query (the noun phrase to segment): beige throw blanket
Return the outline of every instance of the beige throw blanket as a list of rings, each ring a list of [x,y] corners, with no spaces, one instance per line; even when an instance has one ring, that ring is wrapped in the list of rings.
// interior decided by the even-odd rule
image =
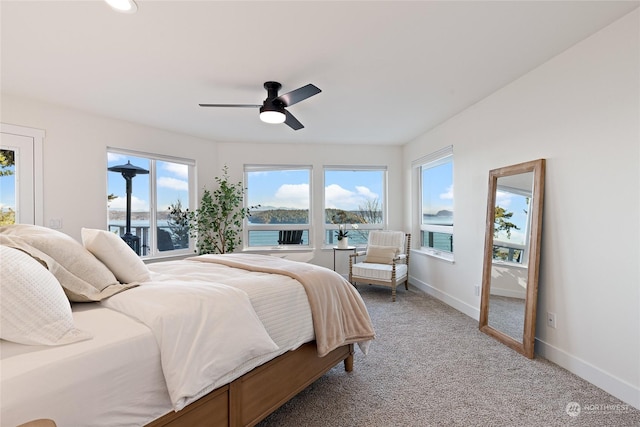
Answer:
[[[187,259],[194,261],[211,262],[221,264],[250,271],[286,275],[299,281],[305,289],[311,308],[318,354],[321,358],[336,348],[346,344],[367,342],[375,338],[375,333],[366,307],[361,297],[353,286],[339,274],[329,269],[311,264],[287,260],[280,258],[263,255],[249,254],[227,254],[223,255],[203,255]],[[367,347],[360,346],[363,350]]]

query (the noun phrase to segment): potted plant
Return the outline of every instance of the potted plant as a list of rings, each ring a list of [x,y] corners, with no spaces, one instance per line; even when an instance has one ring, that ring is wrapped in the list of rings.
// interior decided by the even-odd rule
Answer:
[[[171,214],[174,218],[188,221],[190,237],[196,238],[196,250],[198,254],[221,254],[233,252],[242,242],[242,228],[244,219],[250,216],[250,210],[259,206],[242,207],[245,190],[241,182],[230,183],[228,173],[228,166],[224,165],[222,177],[215,177],[218,188],[212,192],[205,188],[201,199],[200,206],[194,211],[178,209],[174,206],[170,207]]]
[[[337,238],[338,242],[338,247],[341,249],[346,249],[348,246],[348,237],[349,229],[348,231],[345,224],[340,224],[336,233]],[[352,229],[356,230],[358,229],[358,225],[356,224],[352,224],[351,227]]]

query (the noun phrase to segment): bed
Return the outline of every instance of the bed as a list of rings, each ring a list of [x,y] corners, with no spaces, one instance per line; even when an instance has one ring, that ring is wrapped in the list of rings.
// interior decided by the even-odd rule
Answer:
[[[54,420],[58,426],[137,426],[254,425],[340,362],[348,372],[353,369],[354,344],[365,352],[375,335],[364,303],[347,281],[329,269],[268,256],[246,254],[208,255],[144,265],[126,245],[116,236],[100,230],[82,230],[83,245],[64,234],[40,227],[0,227],[2,290],[2,322],[0,346],[0,393],[2,426],[15,426],[33,419],[46,418]],[[35,313],[45,313],[46,328],[23,325]],[[57,313],[50,313],[54,301]]]

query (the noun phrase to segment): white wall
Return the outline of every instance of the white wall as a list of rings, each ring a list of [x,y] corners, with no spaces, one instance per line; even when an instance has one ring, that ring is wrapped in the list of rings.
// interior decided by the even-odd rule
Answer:
[[[218,169],[216,145],[210,141],[98,116],[75,110],[22,98],[2,95],[2,123],[41,129],[46,132],[43,145],[44,211],[44,225],[49,226],[51,220],[62,219],[62,231],[80,241],[80,227],[106,228],[107,222],[106,202],[107,180],[107,146],[196,159],[198,167],[198,183],[212,181]]]
[[[490,169],[539,158],[547,158],[547,167],[538,312],[536,352],[590,381],[640,409],[640,205],[640,101],[639,14],[637,10],[563,53],[438,127],[406,145],[404,153],[405,182],[410,182],[411,161],[448,145],[454,146],[455,226],[455,263],[449,263],[426,256],[413,256],[412,283],[420,286],[473,317],[478,317],[479,297],[474,294],[474,285],[481,281],[486,198]],[[548,328],[544,321],[546,311],[557,313],[557,329]],[[406,199],[405,222],[415,207]]]
[[[491,294],[515,298],[526,299],[526,286],[528,275],[528,269],[517,265],[513,265],[497,263],[491,267]]]

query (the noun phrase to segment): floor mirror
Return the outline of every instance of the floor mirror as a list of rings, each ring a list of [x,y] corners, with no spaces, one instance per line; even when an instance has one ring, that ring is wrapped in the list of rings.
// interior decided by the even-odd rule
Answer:
[[[489,176],[481,301],[479,327],[482,331],[529,358],[534,358],[534,347],[538,285],[545,168],[545,159],[540,159],[528,162],[491,170]]]

